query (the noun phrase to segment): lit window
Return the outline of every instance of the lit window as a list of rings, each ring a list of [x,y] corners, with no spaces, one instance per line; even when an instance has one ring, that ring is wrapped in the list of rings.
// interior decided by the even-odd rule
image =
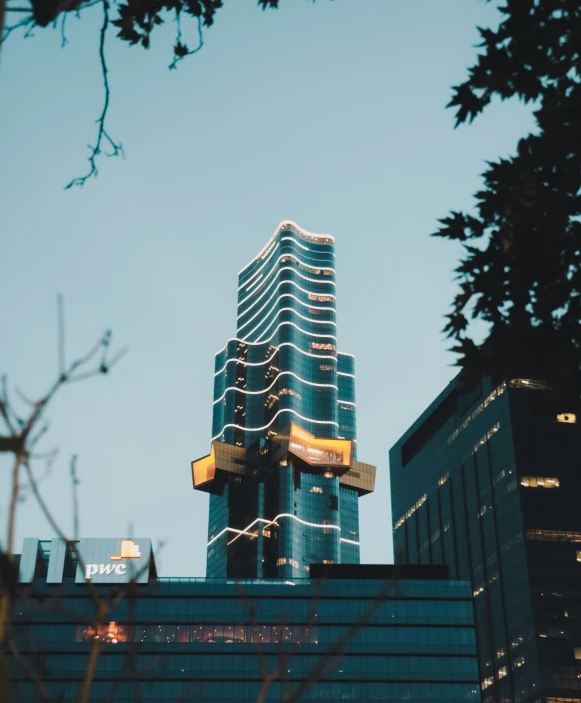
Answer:
[[[514,388],[520,388],[534,390],[541,390],[550,389],[550,386],[542,381],[538,380],[530,379],[510,379],[510,386]]]
[[[310,345],[312,349],[321,350],[332,351],[336,351],[336,346],[332,344],[328,343],[321,343],[311,342],[311,344]]]
[[[569,423],[571,424],[576,423],[577,419],[575,414],[573,413],[561,413],[557,415],[557,422],[562,423]]]
[[[536,530],[530,529],[526,531],[526,536],[528,540],[547,541],[576,542],[581,542],[581,532],[554,531],[544,530]]]
[[[438,481],[438,486],[441,486],[448,480],[449,476],[449,472],[446,472]]]
[[[481,686],[483,690],[493,685],[493,681],[494,682],[492,677],[486,677],[482,682]]]
[[[331,371],[333,370],[333,366],[330,364],[321,364],[319,368],[323,371]]]
[[[576,555],[576,560],[579,562],[581,562],[581,551],[579,550],[577,550]]]
[[[319,310],[315,308],[309,307],[308,310],[309,313],[315,315],[319,315],[320,313],[320,311]]]
[[[521,485],[525,487],[538,488],[536,487],[547,488],[552,488],[559,487],[560,483],[558,478],[546,477],[534,477],[522,476],[520,480]]]
[[[333,564],[335,563],[334,560],[330,559],[324,559],[323,562],[323,564]]]
[[[498,671],[498,677],[499,679],[504,678],[507,674],[507,670],[505,666],[503,667],[501,667]]]
[[[301,394],[294,390],[294,389],[283,388],[279,390],[279,395],[291,395],[301,400],[302,398]]]
[[[263,537],[268,538],[272,537],[271,536],[271,532],[270,529],[266,528],[263,528],[262,533]]]
[[[313,486],[310,490],[310,492],[317,493],[323,493],[323,488],[319,486]]]
[[[313,301],[324,302],[332,302],[332,296],[326,295],[319,295],[311,293],[308,294],[308,299]]]
[[[576,660],[580,660],[581,658],[581,647],[574,647],[574,656]]]

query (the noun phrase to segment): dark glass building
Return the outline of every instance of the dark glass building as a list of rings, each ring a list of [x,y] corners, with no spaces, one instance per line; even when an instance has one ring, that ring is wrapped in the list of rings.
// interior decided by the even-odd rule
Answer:
[[[578,499],[581,494],[580,407],[563,406],[560,397],[542,383],[531,379],[513,379],[494,387],[486,380],[467,391],[457,378],[446,388],[390,450],[390,463],[396,564],[449,564],[453,578],[471,580],[474,595],[483,701],[567,703],[581,702],[581,512]]]
[[[97,642],[99,651],[89,700],[160,703],[170,701],[212,701],[228,703],[254,703],[262,690],[265,701],[281,701],[293,693],[293,700],[337,701],[480,702],[471,588],[467,582],[448,581],[446,567],[413,567],[312,565],[311,579],[283,580],[254,580],[158,578],[150,540],[127,540],[83,540],[78,546],[56,539],[48,542],[26,539],[20,562],[19,598],[13,609],[13,634],[19,657],[12,660],[12,701],[75,701],[87,669],[91,647]],[[94,601],[86,582],[88,574],[96,594],[112,607],[97,624]],[[85,557],[82,569],[76,562],[76,548]],[[138,585],[127,585],[130,571]]]
[[[239,273],[237,333],[216,356],[211,454],[193,463],[194,488],[210,493],[207,563],[207,577],[226,576],[304,578],[311,562],[359,564],[359,525],[358,498],[374,489],[375,467],[356,461],[355,381],[353,356],[337,350],[334,237],[311,234],[291,222],[282,222],[261,252]]]

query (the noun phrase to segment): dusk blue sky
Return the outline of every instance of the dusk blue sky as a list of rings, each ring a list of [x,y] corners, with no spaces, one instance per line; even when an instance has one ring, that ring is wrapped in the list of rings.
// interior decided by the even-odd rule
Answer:
[[[110,375],[63,388],[48,412],[52,424],[42,446],[62,450],[41,489],[57,520],[68,533],[73,528],[68,458],[78,453],[82,537],[142,536],[167,542],[158,559],[163,575],[204,575],[208,496],[192,491],[190,461],[210,451],[214,354],[235,331],[237,272],[259,252],[282,219],[291,219],[307,230],[336,236],[338,336],[340,349],[355,354],[359,459],[378,465],[376,493],[361,500],[362,561],[383,562],[392,560],[388,449],[457,372],[440,329],[455,291],[452,271],[460,249],[430,235],[450,209],[471,209],[485,160],[508,155],[532,125],[530,108],[514,102],[495,104],[472,125],[454,130],[454,113],[444,107],[477,54],[478,26],[497,26],[499,15],[494,4],[476,0],[283,0],[279,11],[260,12],[254,0],[226,0],[199,53],[168,72],[175,26],[170,20],[154,37],[150,52],[110,38],[107,45],[112,96],[108,128],[125,147],[126,159],[101,159],[99,176],[81,189],[63,190],[64,184],[86,171],[87,144],[93,142],[103,94],[97,55],[100,9],[67,22],[68,45],[62,50],[58,31],[38,30],[29,40],[13,34],[0,54],[0,371],[32,398],[44,392],[57,373],[56,293],[65,295],[68,359],[85,352],[105,328],[112,328],[114,344],[131,350]],[[30,498],[18,508],[17,545],[26,536],[53,537],[53,532]],[[0,458],[0,525],[5,540],[10,462]],[[184,33],[195,44],[195,26],[184,23]]]

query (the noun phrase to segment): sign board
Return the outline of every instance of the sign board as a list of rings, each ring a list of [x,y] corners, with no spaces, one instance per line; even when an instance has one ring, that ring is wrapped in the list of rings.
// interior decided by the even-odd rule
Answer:
[[[77,566],[76,583],[84,583],[89,580],[96,584],[114,584],[127,583],[132,580],[139,584],[148,583],[150,570],[150,562],[152,551],[150,538],[104,538],[102,539],[81,539],[78,544],[78,550],[81,558]]]

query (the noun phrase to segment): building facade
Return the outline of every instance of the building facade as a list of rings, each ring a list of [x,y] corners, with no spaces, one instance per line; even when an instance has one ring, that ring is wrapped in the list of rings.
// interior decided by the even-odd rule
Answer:
[[[229,703],[284,700],[419,701],[480,703],[472,595],[468,582],[447,581],[447,568],[435,567],[313,566],[312,579],[282,580],[255,580],[158,578],[150,540],[85,540],[77,546],[57,539],[47,542],[26,540],[20,560],[19,600],[14,606],[12,633],[19,657],[11,659],[12,676],[10,701],[76,701],[88,668],[91,648],[97,643],[98,655],[88,700],[125,702],[210,701]],[[110,606],[100,622],[96,622],[95,594]],[[84,559],[81,567],[77,561],[77,548]],[[90,591],[87,580],[94,582]]]
[[[532,379],[513,379],[494,387],[486,379],[468,391],[457,378],[447,387],[390,450],[390,464],[396,564],[449,564],[453,578],[471,580],[474,593],[483,701],[510,702],[580,703],[581,699],[581,511],[578,504],[581,492],[579,407],[562,407],[561,398],[544,384]]]
[[[307,232],[291,222],[282,222],[260,253],[239,273],[237,333],[215,357],[212,452],[192,464],[194,488],[210,493],[207,568],[207,577],[228,576],[298,578],[307,576],[310,563],[359,563],[359,497],[374,489],[375,468],[356,459],[355,385],[354,356],[338,351],[337,340],[334,237]]]

